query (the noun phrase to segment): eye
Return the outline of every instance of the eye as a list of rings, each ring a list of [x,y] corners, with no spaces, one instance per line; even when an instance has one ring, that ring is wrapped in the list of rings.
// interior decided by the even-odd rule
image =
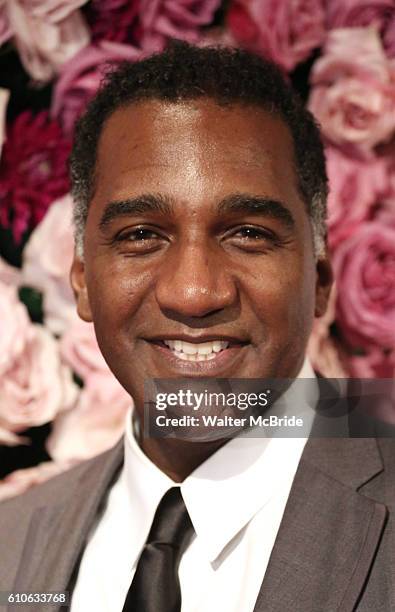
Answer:
[[[115,237],[114,242],[121,245],[123,250],[130,252],[137,252],[146,253],[154,251],[162,245],[165,238],[156,231],[150,228],[140,227],[126,230],[120,233]]]
[[[134,230],[126,232],[127,233],[122,234],[117,238],[120,240],[128,240],[140,242],[142,241],[151,240],[156,238],[159,236],[155,232],[149,229],[143,228],[138,228]]]
[[[267,250],[276,246],[281,242],[278,236],[271,231],[265,228],[260,228],[253,226],[241,226],[243,227],[234,228],[228,235],[226,239],[236,246],[244,250],[259,251]]]
[[[267,231],[262,230],[252,227],[243,227],[238,230],[233,236],[239,236],[245,239],[251,239],[256,240],[269,239],[274,237]]]

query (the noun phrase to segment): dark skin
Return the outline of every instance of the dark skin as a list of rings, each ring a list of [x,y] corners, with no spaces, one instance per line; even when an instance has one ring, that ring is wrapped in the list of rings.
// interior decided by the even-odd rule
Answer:
[[[114,374],[134,400],[137,413],[142,420],[144,378],[154,377],[293,378],[300,372],[314,317],[324,315],[332,280],[328,257],[314,258],[311,223],[297,185],[292,138],[284,122],[257,107],[236,105],[224,108],[207,99],[178,103],[145,100],[116,111],[105,123],[100,139],[96,169],[95,193],[90,204],[84,243],[84,262],[76,255],[70,272],[80,318],[94,323],[100,349]],[[175,481],[181,481],[225,442],[193,443],[175,439],[143,438],[140,445],[149,458]],[[231,343],[216,359],[201,363],[180,361],[162,341],[180,339],[191,343],[220,339]]]

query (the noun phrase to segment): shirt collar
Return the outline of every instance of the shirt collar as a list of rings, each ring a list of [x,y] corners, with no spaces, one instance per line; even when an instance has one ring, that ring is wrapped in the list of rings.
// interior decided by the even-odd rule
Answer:
[[[179,486],[200,544],[210,562],[215,561],[225,547],[287,481],[290,487],[306,441],[306,438],[244,438],[240,437],[230,440],[190,474],[181,484],[175,482],[160,470],[140,449],[133,432],[131,411],[127,416],[125,443],[125,472],[131,507],[138,506],[139,510],[134,516],[140,544],[137,555],[145,542],[157,507],[161,498],[171,487]],[[297,378],[314,378],[315,375],[307,358]]]
[[[126,428],[124,442],[124,451],[125,455],[124,470],[129,504],[134,523],[133,528],[138,546],[135,552],[135,557],[131,562],[135,563],[147,538],[157,506],[165,493],[172,487],[178,485],[155,465],[140,448],[134,434],[132,422],[133,408],[126,414]]]
[[[181,485],[182,493],[197,535],[210,561],[213,562],[232,539],[272,497],[285,483],[290,475],[292,480],[305,443],[305,439],[253,438],[234,438],[227,443],[193,472]]]

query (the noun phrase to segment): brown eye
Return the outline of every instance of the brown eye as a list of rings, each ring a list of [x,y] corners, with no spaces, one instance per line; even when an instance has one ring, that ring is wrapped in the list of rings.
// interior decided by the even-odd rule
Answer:
[[[114,238],[113,243],[117,245],[121,252],[127,254],[146,254],[155,252],[163,246],[166,241],[166,238],[153,229],[145,227],[135,227],[121,232]]]
[[[275,243],[278,239],[276,235],[272,232],[263,228],[254,227],[250,226],[243,226],[245,227],[236,228],[232,233],[230,237],[232,239],[242,243],[267,243]]]
[[[274,239],[269,233],[259,229],[250,227],[245,227],[238,230],[234,235],[244,238],[256,240],[261,239]]]
[[[143,228],[139,228],[132,231],[127,232],[119,237],[119,240],[124,240],[140,242],[143,241],[153,240],[160,237],[153,231],[148,229]]]
[[[227,242],[241,250],[253,253],[261,253],[271,251],[277,247],[281,246],[281,241],[275,233],[263,227],[246,226],[242,226],[233,229],[227,236]]]

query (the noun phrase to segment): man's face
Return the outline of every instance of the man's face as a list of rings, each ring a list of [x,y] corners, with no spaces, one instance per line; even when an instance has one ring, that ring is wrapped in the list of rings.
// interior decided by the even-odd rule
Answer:
[[[85,262],[75,258],[71,278],[77,296],[79,315],[86,320],[93,320],[100,348],[110,368],[142,410],[144,379],[183,377],[260,378],[295,377],[302,366],[306,344],[314,316],[324,313],[330,282],[328,261],[315,262],[309,218],[298,190],[291,135],[282,121],[253,106],[221,107],[211,100],[201,100],[179,103],[143,101],[116,111],[105,124],[100,140],[96,170],[96,188],[89,210],[85,239]]]

